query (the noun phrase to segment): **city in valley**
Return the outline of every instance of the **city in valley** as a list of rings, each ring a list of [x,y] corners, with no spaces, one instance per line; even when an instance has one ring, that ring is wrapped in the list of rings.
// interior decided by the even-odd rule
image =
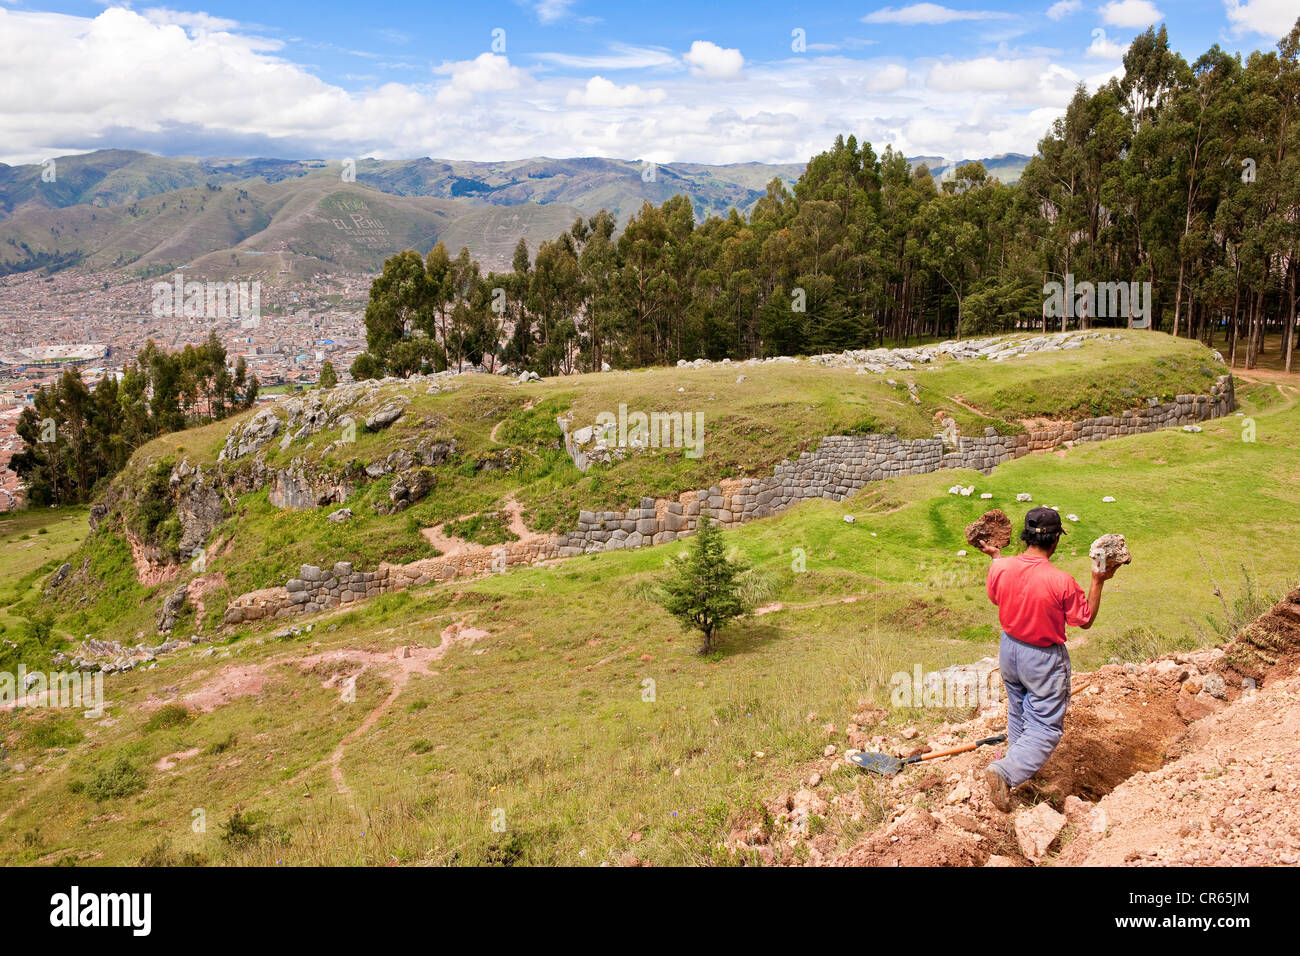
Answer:
[[[203,343],[215,331],[232,361],[244,356],[250,374],[256,375],[268,402],[287,390],[317,383],[323,362],[330,361],[341,376],[365,346],[364,309],[371,276],[318,274],[310,282],[262,284],[257,318],[238,315],[186,317],[181,308],[178,315],[157,315],[155,286],[173,281],[171,275],[147,279],[125,278],[119,273],[85,273],[63,270],[47,276],[35,271],[0,277],[0,511],[12,510],[22,502],[21,481],[8,464],[23,445],[15,430],[18,417],[40,387],[52,384],[67,368],[78,368],[89,385],[106,375],[120,375],[150,339],[168,352]],[[248,281],[261,281],[255,273]]]

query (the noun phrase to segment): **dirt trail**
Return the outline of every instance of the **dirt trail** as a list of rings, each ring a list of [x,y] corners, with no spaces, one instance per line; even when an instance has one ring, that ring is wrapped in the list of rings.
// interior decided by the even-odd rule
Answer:
[[[186,599],[192,602],[194,610],[195,630],[200,630],[206,610],[205,599],[210,592],[228,588],[228,582],[223,572],[217,572],[194,578],[189,584]]]
[[[181,696],[178,701],[189,710],[201,713],[213,711],[239,697],[255,696],[261,693],[267,680],[266,670],[271,662],[263,664],[229,665],[220,670],[213,679],[202,684],[195,690]],[[163,697],[151,695],[139,704],[142,710],[153,711],[178,700],[174,695]],[[189,675],[188,683],[199,682],[209,674],[208,670],[200,669]]]
[[[196,756],[200,753],[200,749],[196,747],[166,755],[160,759],[154,764],[156,770],[163,771],[169,771],[174,769],[180,761]]]
[[[794,611],[800,611],[841,604],[851,604],[871,597],[879,593],[878,591],[870,591],[821,601],[795,604],[789,604],[782,602],[773,602],[757,608],[753,611],[753,616],[762,616],[787,610]]]
[[[982,779],[983,770],[1004,751],[992,746],[910,769],[894,778],[871,778],[844,761],[843,747],[908,756],[943,749],[1004,730],[1005,703],[990,704],[971,720],[940,726],[923,742],[917,733],[882,726],[885,713],[860,700],[844,731],[827,724],[826,739],[835,751],[804,768],[799,786],[764,804],[775,824],[737,829],[728,845],[769,864],[792,864],[802,857],[814,865],[935,865],[1300,864],[1300,588],[1220,648],[1171,655],[1141,664],[1110,665],[1074,677],[1064,739],[1042,771],[1018,791],[1011,816],[993,807]],[[866,819],[883,821],[846,847],[839,834]],[[832,774],[853,774],[853,789],[825,787]],[[1053,823],[1040,848],[1034,841],[1040,815]],[[812,835],[810,817],[824,817],[825,826]]]
[[[294,783],[323,765],[327,765],[338,794],[350,797],[351,791],[344,778],[342,764],[347,748],[368,732],[393,705],[413,675],[428,673],[429,665],[443,658],[452,648],[490,636],[490,632],[468,625],[466,617],[450,624],[442,631],[440,645],[431,648],[408,646],[398,648],[392,652],[375,652],[356,649],[336,649],[313,655],[278,660],[277,663],[294,663],[304,671],[330,664],[362,664],[356,671],[341,670],[323,683],[323,687],[355,688],[355,682],[372,667],[391,683],[390,691],[382,701],[370,711],[358,726],[342,738],[328,757],[297,774],[289,783]]]
[[[421,533],[429,543],[440,551],[443,556],[450,556],[459,554],[491,551],[500,545],[479,545],[448,534],[444,530],[448,521],[433,527],[422,529]],[[505,514],[508,528],[518,539],[518,543],[526,543],[546,537],[543,533],[532,531],[526,527],[522,517],[522,508],[512,492],[505,496],[500,511]],[[460,521],[472,516],[466,515],[454,520]]]

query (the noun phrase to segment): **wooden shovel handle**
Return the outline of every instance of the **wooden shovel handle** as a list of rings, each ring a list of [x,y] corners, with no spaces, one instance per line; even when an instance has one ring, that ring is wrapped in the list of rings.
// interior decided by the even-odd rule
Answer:
[[[940,752],[921,755],[918,762],[941,758],[971,751],[985,745],[1006,741],[1006,734],[1000,734],[995,736],[975,741],[955,748]]]
[[[964,753],[977,749],[979,745],[978,743],[971,743],[945,751],[926,754],[920,756],[920,761],[926,761]]]

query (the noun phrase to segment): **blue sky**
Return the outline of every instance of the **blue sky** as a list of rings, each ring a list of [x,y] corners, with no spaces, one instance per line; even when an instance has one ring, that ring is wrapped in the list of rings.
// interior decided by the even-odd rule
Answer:
[[[1128,41],[1149,24],[1167,24],[1174,47],[1192,60],[1215,42],[1234,52],[1273,47],[1300,14],[1298,0],[951,0],[941,3],[747,3],[658,0],[653,4],[554,0],[442,3],[175,2],[171,5],[0,0],[0,162],[33,162],[54,154],[110,146],[141,148],[169,155],[224,155],[434,157],[489,160],[534,156],[602,155],[670,162],[802,161],[843,132],[919,155],[968,158],[1032,150],[1080,81],[1092,88],[1116,72]]]

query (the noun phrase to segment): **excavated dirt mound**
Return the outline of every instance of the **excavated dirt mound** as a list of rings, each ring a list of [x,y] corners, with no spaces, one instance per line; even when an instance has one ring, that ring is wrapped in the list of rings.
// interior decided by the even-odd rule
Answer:
[[[1243,680],[1254,681],[1256,685],[1263,685],[1277,670],[1289,674],[1300,664],[1300,587],[1291,592],[1268,612],[1241,630],[1233,642],[1226,647],[1217,670],[1234,692],[1239,693]]]
[[[1090,821],[1062,851],[1056,865],[1106,866],[1111,865],[1295,865],[1300,862],[1300,678],[1275,679],[1268,687],[1190,726],[1195,738],[1187,755],[1151,773],[1138,773],[1117,787],[1091,811]]]

